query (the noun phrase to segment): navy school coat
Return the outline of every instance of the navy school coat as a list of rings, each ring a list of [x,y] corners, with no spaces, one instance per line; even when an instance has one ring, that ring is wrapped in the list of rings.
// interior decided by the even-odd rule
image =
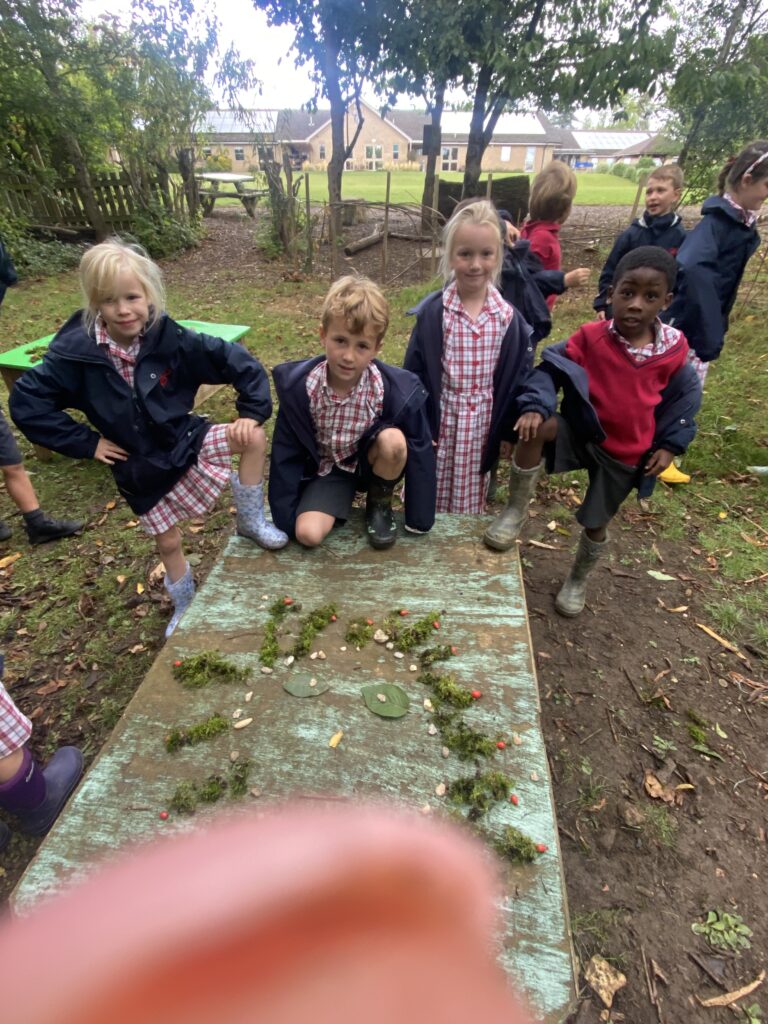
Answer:
[[[589,397],[589,382],[587,372],[565,354],[566,341],[544,349],[541,362],[530,376],[518,402],[519,414],[537,411],[545,420],[557,411],[557,392],[563,391],[560,413],[584,441],[600,444],[607,437]],[[661,395],[661,400],[655,411],[656,428],[652,447],[640,462],[641,466],[646,464],[651,454],[662,447],[676,455],[682,454],[694,439],[696,432],[695,416],[701,404],[701,386],[697,375],[690,363],[686,363],[670,380]],[[656,478],[639,473],[636,485],[641,498],[647,496],[654,490]]]
[[[595,311],[606,311],[606,318],[610,320],[608,289],[612,286],[614,274],[619,261],[628,253],[641,246],[659,246],[675,257],[685,241],[687,234],[677,213],[671,213],[654,216],[646,211],[618,236],[599,277],[599,292],[593,303]]]
[[[81,312],[75,313],[55,336],[41,364],[23,374],[12,390],[9,405],[14,422],[29,440],[76,459],[93,458],[100,435],[128,450],[130,457],[111,466],[118,489],[136,514],[146,513],[173,487],[195,461],[211,423],[191,412],[198,387],[202,384],[232,383],[238,393],[236,404],[239,415],[262,423],[270,417],[272,408],[268,377],[260,362],[241,345],[191,331],[164,315],[145,333],[136,364],[133,390],[112,364],[105,351],[83,327]],[[82,410],[91,425],[74,420],[65,409]]]
[[[487,472],[498,458],[501,440],[512,440],[512,425],[516,418],[515,398],[533,365],[534,348],[531,338],[531,328],[519,313],[515,312],[504,336],[493,380],[494,398],[490,430],[481,466],[481,473]],[[417,316],[405,356],[404,367],[417,375],[424,385],[430,397],[428,413],[432,437],[436,442],[439,438],[443,340],[443,292],[437,291],[430,294],[408,312]]]
[[[279,404],[272,443],[269,485],[269,503],[274,524],[294,537],[297,507],[304,485],[317,475],[320,460],[306,387],[307,374],[326,357],[318,356],[306,360],[287,362],[274,367],[272,372]],[[382,375],[384,390],[382,415],[360,439],[359,458],[365,458],[370,445],[384,428],[395,427],[403,431],[407,444],[407,459],[405,471],[405,524],[418,532],[427,532],[434,525],[436,497],[436,460],[426,413],[427,393],[417,378],[405,370],[374,360]]]

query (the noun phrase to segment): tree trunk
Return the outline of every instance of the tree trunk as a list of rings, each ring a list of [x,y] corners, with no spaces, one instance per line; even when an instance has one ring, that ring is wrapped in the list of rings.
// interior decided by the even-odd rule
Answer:
[[[462,193],[462,198],[478,195],[482,161],[483,154],[486,148],[484,126],[486,107],[491,78],[491,70],[487,67],[482,67],[478,73],[477,84],[473,104],[468,141]]]
[[[112,233],[96,200],[88,168],[76,137],[66,130],[62,137],[72,162],[79,195],[91,226],[94,230],[97,242],[104,241]]]
[[[197,214],[199,205],[197,183],[194,174],[194,150],[188,147],[176,149],[176,153],[190,217],[194,218]]]
[[[431,125],[433,142],[427,155],[425,184],[422,199],[422,227],[425,233],[431,232],[433,228],[433,222],[437,217],[437,211],[432,210],[435,177],[437,160],[441,149],[433,143],[439,135],[441,130],[441,123],[446,85],[444,81],[436,85],[434,101],[431,106]]]

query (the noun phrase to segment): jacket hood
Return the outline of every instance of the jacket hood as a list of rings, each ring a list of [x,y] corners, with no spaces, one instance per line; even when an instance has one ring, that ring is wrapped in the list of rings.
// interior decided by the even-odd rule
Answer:
[[[523,230],[529,232],[537,228],[543,228],[552,232],[559,232],[562,226],[561,222],[548,220],[527,220],[523,225]]]
[[[679,223],[681,219],[679,215],[673,211],[665,214],[655,215],[651,215],[647,210],[635,221],[639,226],[645,228],[655,228],[661,230],[665,230]]]
[[[56,334],[49,347],[49,351],[66,358],[72,358],[80,360],[101,360],[107,356],[96,346],[94,335],[86,331],[83,319],[84,310],[77,310],[65,323]],[[166,324],[169,318],[163,313],[146,333],[145,338],[154,340],[161,338]]]
[[[702,215],[715,214],[724,215],[743,227],[749,230],[738,210],[722,196],[716,195],[707,198],[703,204],[701,210]]]

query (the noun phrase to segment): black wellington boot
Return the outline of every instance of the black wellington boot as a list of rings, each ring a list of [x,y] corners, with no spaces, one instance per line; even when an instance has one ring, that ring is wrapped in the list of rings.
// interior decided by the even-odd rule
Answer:
[[[368,491],[366,502],[366,526],[369,542],[374,549],[386,549],[395,544],[397,533],[397,527],[392,509],[392,501],[394,488],[397,480],[384,480],[373,473]]]

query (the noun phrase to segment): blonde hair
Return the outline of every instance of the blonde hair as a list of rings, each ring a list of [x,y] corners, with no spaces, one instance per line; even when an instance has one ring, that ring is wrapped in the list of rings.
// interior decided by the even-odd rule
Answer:
[[[336,317],[343,319],[349,330],[356,333],[365,333],[371,327],[378,343],[384,338],[389,322],[389,306],[387,300],[378,286],[365,276],[346,275],[333,283],[325,297],[321,312],[321,320],[323,331],[327,331],[332,319]]]
[[[675,190],[682,191],[684,184],[684,177],[682,169],[677,163],[668,163],[656,167],[649,173],[647,181],[649,182],[653,179],[664,181],[669,181]]]
[[[472,198],[461,202],[445,226],[443,233],[443,250],[440,260],[439,269],[445,283],[449,282],[453,274],[451,266],[456,246],[456,237],[459,230],[466,225],[492,228],[497,245],[497,257],[493,277],[494,285],[499,281],[503,258],[503,247],[499,216],[491,201],[480,198]]]
[[[568,218],[577,188],[577,179],[572,169],[562,161],[552,160],[534,179],[531,189],[529,205],[529,216],[531,220],[544,220],[564,222]]]
[[[82,257],[79,269],[80,283],[85,305],[83,319],[86,330],[91,333],[99,314],[99,307],[113,295],[118,277],[124,273],[133,274],[139,282],[145,294],[150,310],[150,316],[146,326],[153,326],[165,308],[165,294],[161,271],[141,246],[124,242],[117,236],[90,248]]]

